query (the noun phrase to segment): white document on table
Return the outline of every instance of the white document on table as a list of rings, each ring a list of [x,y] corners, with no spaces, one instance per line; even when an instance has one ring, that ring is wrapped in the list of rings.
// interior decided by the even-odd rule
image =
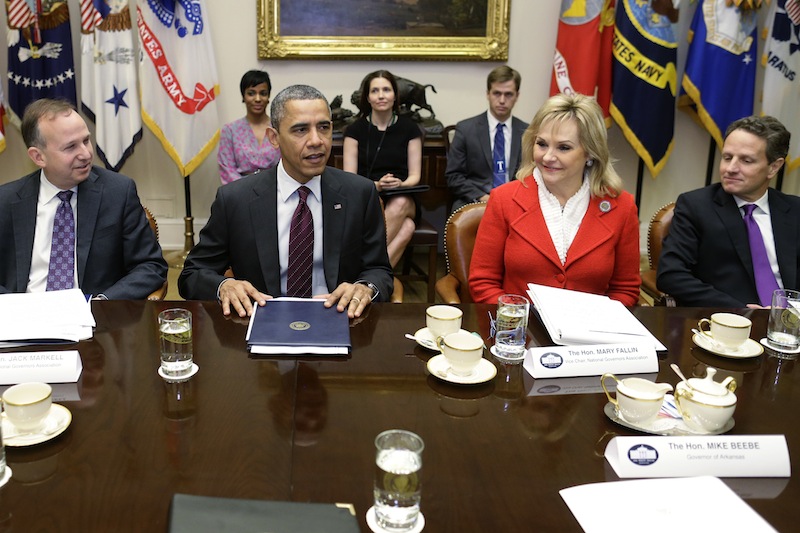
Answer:
[[[12,293],[0,295],[0,347],[9,347],[39,344],[69,343],[91,338],[96,325],[90,306],[80,288],[66,290],[31,293]]]
[[[620,302],[605,296],[540,285],[530,283],[528,287],[528,294],[545,327],[554,343],[561,345],[616,344],[646,342],[652,343],[657,351],[665,351],[666,347]]]
[[[561,496],[585,532],[642,533],[674,533],[678,531],[692,531],[715,532],[722,531],[773,532],[777,531],[723,482],[716,477],[700,477],[633,480],[590,484],[571,487],[560,491]]]

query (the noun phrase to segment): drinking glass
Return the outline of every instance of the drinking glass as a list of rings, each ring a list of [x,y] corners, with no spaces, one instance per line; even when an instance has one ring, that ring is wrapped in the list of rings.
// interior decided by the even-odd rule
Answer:
[[[511,294],[499,296],[495,325],[496,329],[495,340],[495,356],[508,361],[521,361],[524,356],[529,310],[529,301],[523,296]]]
[[[161,370],[164,376],[173,379],[188,376],[191,372],[193,360],[192,329],[192,317],[191,312],[185,309],[176,308],[162,311],[158,316],[158,320],[160,336],[161,360]]]
[[[773,292],[772,301],[767,331],[767,339],[769,345],[779,351],[795,351],[800,345],[800,292],[788,289],[778,289]]]
[[[417,434],[404,430],[393,429],[382,432],[375,438],[376,454],[376,462],[374,486],[374,506],[377,522],[379,526],[390,531],[409,531],[415,527],[420,513],[422,452],[424,448],[423,440]]]

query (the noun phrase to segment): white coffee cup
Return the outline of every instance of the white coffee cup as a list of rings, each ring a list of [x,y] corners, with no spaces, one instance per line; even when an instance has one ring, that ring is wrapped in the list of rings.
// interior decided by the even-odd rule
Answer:
[[[666,393],[673,390],[672,385],[665,383],[656,383],[639,377],[631,377],[619,380],[614,374],[606,373],[601,376],[601,384],[609,401],[616,406],[619,414],[627,421],[634,424],[645,425],[653,421],[656,417],[662,405]],[[615,379],[616,385],[616,397],[612,397],[605,383],[607,378]]]
[[[447,305],[435,305],[426,308],[426,325],[432,336],[436,339],[459,331],[462,323],[463,311],[459,308]]]
[[[439,345],[446,359],[450,366],[450,371],[455,375],[464,377],[472,375],[482,357],[484,344],[482,339],[478,336],[468,332],[456,332],[447,335],[440,339]]]
[[[698,323],[698,327],[701,333],[708,338],[711,342],[729,350],[735,350],[739,348],[749,339],[752,325],[751,321],[747,318],[737,314],[731,313],[713,313],[710,319],[706,318],[701,319]],[[705,324],[709,326],[709,330],[704,329]]]
[[[32,432],[39,429],[50,410],[52,403],[52,389],[49,384],[37,382],[28,382],[9,387],[2,396],[4,410],[9,421],[19,430],[23,432]]]

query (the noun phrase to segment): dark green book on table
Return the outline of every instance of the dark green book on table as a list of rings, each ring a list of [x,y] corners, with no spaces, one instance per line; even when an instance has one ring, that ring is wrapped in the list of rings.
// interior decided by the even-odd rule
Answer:
[[[326,308],[321,299],[277,298],[268,301],[264,307],[254,306],[254,312],[251,317],[246,338],[249,351],[257,355],[348,355],[351,346],[348,313],[337,311],[336,306]]]
[[[360,530],[351,505],[235,499],[189,495],[185,494],[175,494],[172,499],[169,520],[169,533],[339,533],[358,533]]]

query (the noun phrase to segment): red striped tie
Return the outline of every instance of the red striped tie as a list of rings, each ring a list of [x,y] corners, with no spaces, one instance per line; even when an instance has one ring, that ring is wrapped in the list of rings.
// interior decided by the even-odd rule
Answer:
[[[299,202],[292,219],[290,230],[287,281],[287,296],[311,298],[314,240],[313,216],[307,204],[307,197],[311,190],[302,185],[297,190],[299,197]]]

